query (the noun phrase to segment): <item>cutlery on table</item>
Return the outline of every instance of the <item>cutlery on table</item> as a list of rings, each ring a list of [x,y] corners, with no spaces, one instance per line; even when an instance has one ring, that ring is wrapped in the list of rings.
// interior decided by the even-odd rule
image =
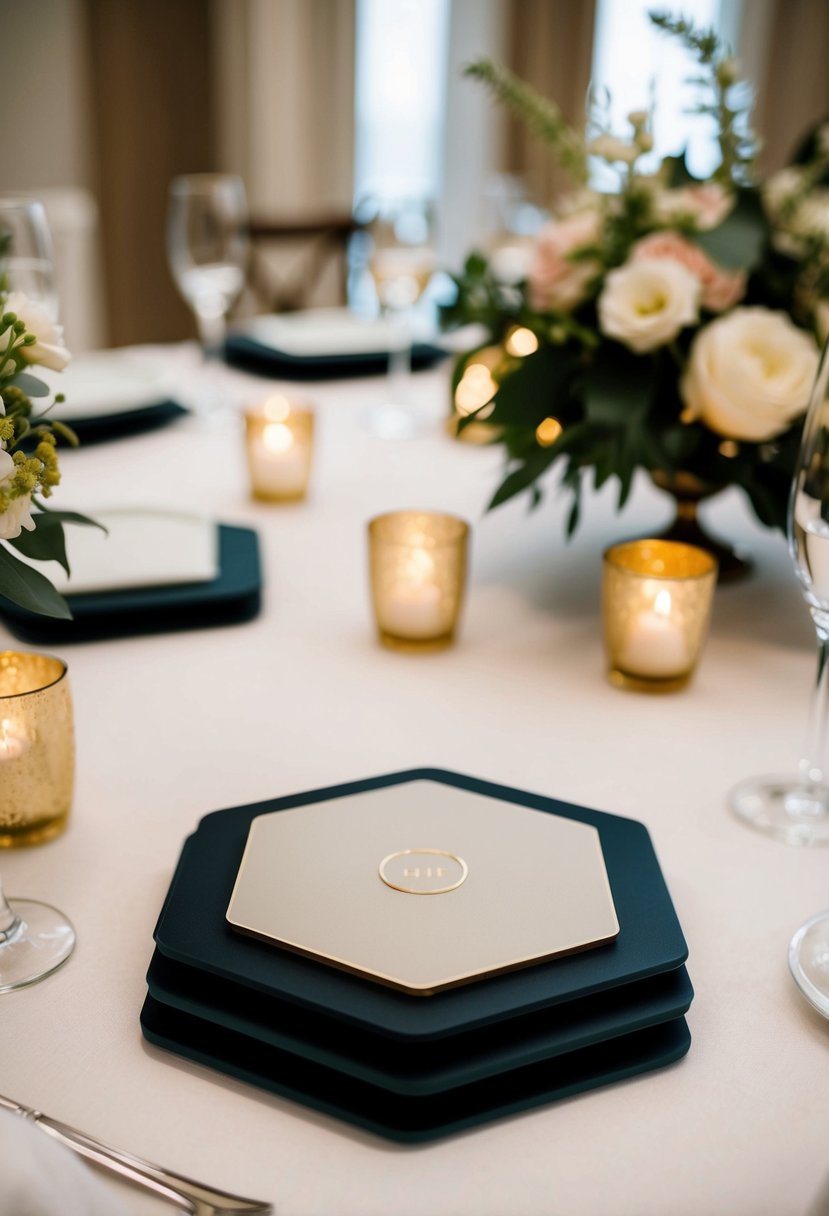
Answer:
[[[266,1216],[274,1211],[270,1204],[225,1193],[162,1168],[147,1161],[108,1146],[61,1122],[0,1095],[0,1107],[31,1121],[47,1134],[93,1164],[170,1202],[194,1216]]]

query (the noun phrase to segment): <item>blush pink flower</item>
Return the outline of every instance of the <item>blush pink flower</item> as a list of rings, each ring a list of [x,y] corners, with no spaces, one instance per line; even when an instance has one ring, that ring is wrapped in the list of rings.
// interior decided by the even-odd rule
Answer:
[[[700,305],[711,312],[720,313],[729,310],[741,300],[746,291],[746,275],[744,271],[723,269],[715,264],[699,247],[676,232],[660,231],[644,237],[634,245],[630,255],[632,261],[670,259],[687,268],[701,283]]]
[[[699,230],[707,230],[719,226],[733,209],[735,201],[734,195],[716,183],[710,182],[696,185],[664,190],[659,193],[654,201],[654,207],[657,217],[668,223],[680,219],[690,222]]]
[[[601,223],[601,216],[596,211],[586,211],[545,225],[538,237],[528,272],[528,293],[531,306],[540,311],[571,311],[586,299],[589,284],[599,269],[597,262],[592,259],[574,261],[571,254],[595,244],[598,239]]]

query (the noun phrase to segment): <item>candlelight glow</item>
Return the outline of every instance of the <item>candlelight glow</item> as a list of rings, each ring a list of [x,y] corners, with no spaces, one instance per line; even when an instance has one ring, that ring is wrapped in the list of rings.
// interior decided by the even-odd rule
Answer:
[[[455,392],[455,407],[460,416],[466,416],[476,411],[488,403],[497,391],[498,386],[489,369],[483,363],[472,363],[465,370]]]
[[[541,447],[548,447],[553,445],[561,434],[563,429],[561,423],[553,417],[547,417],[540,423],[536,429],[535,436],[536,440]]]
[[[271,453],[285,452],[293,446],[294,438],[290,428],[283,422],[269,422],[264,428],[262,435],[263,446]]]
[[[268,421],[274,423],[284,422],[290,413],[291,409],[289,400],[281,394],[274,394],[266,399],[263,405],[263,412]]]
[[[535,334],[526,327],[517,327],[510,332],[505,345],[506,352],[514,356],[523,357],[533,353],[538,350],[539,343]]]
[[[672,606],[671,595],[668,590],[663,588],[657,595],[654,602],[654,612],[658,615],[666,618],[670,616]]]

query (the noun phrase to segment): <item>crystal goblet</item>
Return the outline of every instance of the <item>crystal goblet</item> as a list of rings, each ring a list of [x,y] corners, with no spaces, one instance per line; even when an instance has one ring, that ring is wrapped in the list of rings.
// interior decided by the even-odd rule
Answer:
[[[422,430],[422,424],[412,402],[412,334],[413,310],[428,285],[435,267],[435,221],[433,205],[426,199],[406,198],[372,204],[366,209],[371,215],[368,230],[370,245],[369,266],[382,316],[388,321],[390,345],[386,402],[373,411],[369,420],[370,429],[383,438],[412,438]]]

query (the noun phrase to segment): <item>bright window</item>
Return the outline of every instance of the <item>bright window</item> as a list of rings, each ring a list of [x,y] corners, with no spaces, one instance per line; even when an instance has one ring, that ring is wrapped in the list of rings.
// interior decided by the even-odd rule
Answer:
[[[626,116],[632,111],[650,108],[652,96],[654,103],[654,163],[664,155],[678,153],[686,146],[689,167],[696,176],[705,177],[717,166],[718,156],[712,119],[686,112],[694,103],[695,89],[685,83],[687,76],[698,75],[693,57],[673,39],[657,30],[648,19],[648,11],[655,8],[654,0],[597,0],[596,25],[592,71],[594,86],[608,89],[610,96],[610,114],[614,133],[627,136],[630,131]],[[684,0],[676,10],[699,26],[714,26],[728,45],[735,45],[740,4],[734,0]]]
[[[355,200],[370,194],[386,198],[406,196],[438,196],[440,187],[449,15],[449,0],[357,0]]]

